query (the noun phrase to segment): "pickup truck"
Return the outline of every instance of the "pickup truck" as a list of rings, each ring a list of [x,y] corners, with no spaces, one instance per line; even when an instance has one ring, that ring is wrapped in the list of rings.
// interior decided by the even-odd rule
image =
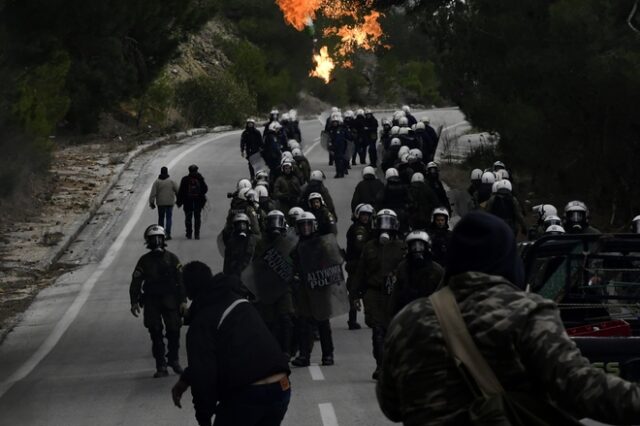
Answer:
[[[640,381],[640,234],[585,234],[574,235],[546,236],[532,243],[526,243],[520,246],[525,268],[527,286],[530,290],[555,301],[558,305],[567,330],[583,353],[591,362],[608,372],[632,381]]]

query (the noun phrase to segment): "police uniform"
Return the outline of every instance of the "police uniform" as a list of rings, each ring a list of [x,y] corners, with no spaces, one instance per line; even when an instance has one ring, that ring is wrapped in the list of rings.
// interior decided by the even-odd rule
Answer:
[[[225,245],[225,250],[223,272],[226,275],[232,275],[239,278],[241,275],[243,270],[247,268],[251,262],[255,253],[256,246],[258,238],[248,230],[246,236],[242,236],[232,233]]]
[[[349,294],[350,309],[349,314],[349,325],[354,325],[357,321],[357,310],[355,306],[355,301],[359,299],[358,292],[355,283],[359,260],[364,246],[371,238],[371,224],[364,225],[355,218],[347,233],[346,262],[345,268],[348,274],[347,283],[347,287]]]
[[[301,186],[298,177],[294,175],[292,171],[289,175],[281,174],[276,180],[274,184],[273,198],[278,201],[281,212],[282,211],[288,212],[291,208],[296,206],[301,193]]]
[[[382,346],[387,327],[390,320],[389,307],[388,280],[402,259],[405,251],[405,245],[402,240],[394,239],[385,244],[380,244],[377,238],[365,243],[358,265],[355,285],[363,300],[365,312],[365,322],[372,330],[372,337],[373,355],[379,368],[382,362]]]
[[[152,343],[152,352],[155,359],[157,370],[166,369],[167,361],[170,365],[179,361],[180,330],[182,322],[180,314],[180,305],[186,302],[186,296],[181,277],[181,264],[176,255],[166,250],[155,250],[147,253],[140,258],[134,270],[129,292],[131,305],[138,304],[144,308],[143,314],[144,326],[148,329]],[[164,330],[166,329],[167,347],[168,351],[165,358]]]
[[[420,266],[413,266],[406,258],[400,262],[394,276],[394,280],[391,298],[389,305],[391,318],[395,315],[405,306],[416,299],[429,296],[437,289],[444,275],[444,270],[441,265],[433,261],[429,260]]]
[[[323,205],[318,209],[309,209],[315,216],[317,221],[318,231],[317,231],[319,235],[325,235],[330,233],[337,234],[337,228],[335,218],[327,206]]]

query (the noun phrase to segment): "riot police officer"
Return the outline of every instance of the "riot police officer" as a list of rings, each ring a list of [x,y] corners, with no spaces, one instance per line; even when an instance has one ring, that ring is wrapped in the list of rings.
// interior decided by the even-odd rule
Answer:
[[[142,308],[143,312],[144,325],[148,330],[152,343],[152,353],[156,361],[156,372],[154,378],[164,377],[168,375],[167,366],[171,367],[176,374],[182,374],[182,369],[179,362],[180,329],[182,322],[181,316],[187,311],[186,294],[182,283],[181,272],[181,264],[177,256],[166,249],[165,232],[163,228],[157,225],[151,225],[144,231],[144,239],[149,252],[143,255],[138,261],[134,270],[129,290],[132,314],[137,318]],[[167,342],[167,352],[165,355],[165,331]]]
[[[292,365],[300,367],[309,366],[313,345],[313,326],[317,324],[322,352],[321,364],[325,366],[334,365],[334,348],[330,323],[331,306],[324,306],[328,301],[324,298],[315,296],[323,289],[310,288],[304,280],[305,272],[299,252],[301,244],[309,242],[320,237],[317,232],[317,224],[315,216],[309,212],[304,212],[298,216],[296,223],[299,239],[298,244],[291,254],[297,279],[295,294],[296,310],[298,314],[298,324],[299,356],[292,361]]]
[[[321,194],[314,192],[309,195],[308,202],[309,211],[314,215],[317,221],[317,233],[320,235],[325,235],[330,233],[337,234],[337,228],[335,219],[328,207],[327,207]]]
[[[575,200],[570,202],[565,206],[564,213],[564,227],[567,233],[572,234],[600,234],[601,232],[597,229],[591,226],[589,222],[590,218],[589,210],[584,202]]]
[[[254,179],[255,171],[251,163],[250,158],[253,154],[261,152],[263,145],[263,140],[262,136],[255,126],[255,120],[250,118],[246,120],[245,129],[241,136],[241,145],[240,147],[242,156],[247,158],[251,179]]]
[[[359,296],[363,299],[365,311],[365,323],[372,328],[372,341],[373,353],[377,367],[373,375],[374,380],[378,377],[382,363],[384,339],[390,318],[389,313],[390,279],[392,274],[402,259],[404,252],[404,242],[398,238],[400,225],[396,213],[389,209],[382,209],[377,213],[374,226],[375,233],[372,239],[364,245],[358,264],[355,285]]]
[[[356,207],[361,204],[368,204],[375,205],[377,194],[384,188],[384,184],[376,177],[375,169],[371,166],[365,166],[362,172],[362,179],[356,186],[351,201],[351,210],[355,211]]]
[[[279,209],[282,211],[287,211],[297,205],[301,192],[301,184],[297,176],[293,172],[293,163],[290,161],[284,161],[281,166],[282,173],[276,180],[274,184],[273,197],[279,204]]]
[[[439,175],[439,168],[438,164],[434,162],[427,163],[427,184],[435,194],[439,202],[439,206],[444,207],[449,211],[451,211],[451,206],[444,186],[440,180]]]
[[[450,240],[451,234],[449,223],[450,216],[448,211],[444,208],[440,207],[433,210],[431,217],[431,222],[428,231],[430,238],[430,244],[433,260],[443,266],[446,259],[446,255]]]
[[[226,275],[232,275],[239,278],[244,270],[251,262],[253,258],[258,240],[257,235],[252,232],[250,219],[248,215],[244,213],[237,213],[232,220],[232,232],[225,243],[225,250],[223,272]]]
[[[348,326],[350,330],[360,329],[361,327],[357,320],[357,313],[360,309],[358,292],[355,286],[356,277],[358,263],[364,246],[371,238],[372,232],[372,217],[374,213],[373,207],[369,204],[359,204],[355,209],[353,214],[352,223],[347,233],[346,262],[346,270],[348,274],[347,285],[349,296],[350,307],[348,321]]]
[[[405,306],[416,299],[429,296],[437,289],[444,275],[444,270],[441,265],[432,260],[431,249],[431,240],[426,231],[413,231],[406,236],[407,253],[395,272],[390,304],[391,316],[395,315]]]

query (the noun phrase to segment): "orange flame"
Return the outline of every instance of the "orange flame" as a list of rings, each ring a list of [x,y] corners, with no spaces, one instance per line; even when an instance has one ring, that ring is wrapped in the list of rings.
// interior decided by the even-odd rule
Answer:
[[[313,54],[313,60],[316,65],[315,69],[311,71],[309,75],[312,77],[322,78],[326,83],[330,83],[331,74],[335,67],[335,64],[333,60],[329,55],[327,46],[323,46],[320,50],[319,54]]]
[[[299,31],[302,31],[309,22],[315,18],[317,10],[321,7],[325,0],[276,0],[276,2],[282,11],[287,22]]]
[[[348,57],[358,49],[373,50],[380,45],[383,32],[379,19],[382,15],[379,11],[372,10],[364,17],[362,10],[370,10],[374,0],[357,1],[351,0],[276,0],[277,4],[283,12],[285,21],[301,32],[306,27],[313,27],[313,21],[318,13],[331,20],[342,20],[346,18],[352,20],[353,24],[344,24],[338,27],[329,27],[324,29],[323,36],[338,36],[340,41],[334,52],[340,60],[334,60],[325,45],[321,48],[319,54],[314,53],[313,59],[317,67],[310,72],[310,76],[322,78],[328,83],[330,81],[331,73],[338,64],[343,68],[350,68],[354,65]]]
[[[379,46],[381,38],[383,34],[382,28],[378,20],[382,15],[377,11],[372,11],[370,14],[364,17],[364,22],[352,26],[348,25],[344,25],[340,28],[332,27],[324,29],[324,36],[336,35],[341,38],[341,45],[338,49],[339,56],[347,56],[352,53],[358,48],[368,50],[372,50]]]

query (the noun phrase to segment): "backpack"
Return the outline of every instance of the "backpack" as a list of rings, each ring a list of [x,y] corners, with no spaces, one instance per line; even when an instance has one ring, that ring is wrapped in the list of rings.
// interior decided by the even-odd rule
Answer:
[[[187,197],[192,198],[198,198],[202,196],[201,189],[201,183],[198,177],[189,177],[187,183]]]
[[[497,194],[494,199],[489,212],[501,218],[507,222],[510,223],[514,222],[515,215],[514,206],[513,200],[511,195],[501,194]]]

